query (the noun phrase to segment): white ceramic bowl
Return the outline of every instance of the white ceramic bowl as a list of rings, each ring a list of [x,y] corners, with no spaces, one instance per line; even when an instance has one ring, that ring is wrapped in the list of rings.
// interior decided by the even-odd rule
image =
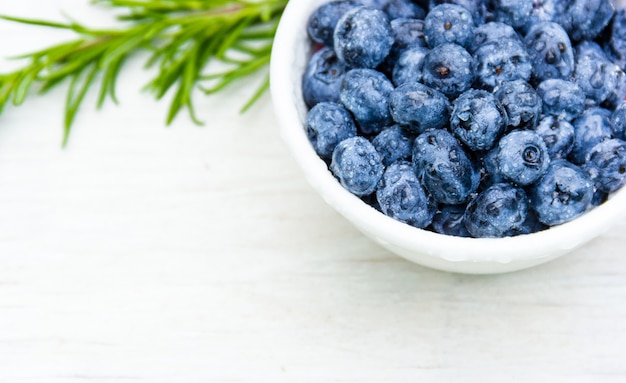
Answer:
[[[610,226],[626,217],[626,188],[614,194],[607,202],[572,221],[537,233],[505,238],[465,238],[448,236],[412,227],[388,217],[368,205],[342,187],[315,152],[306,135],[304,125],[307,110],[301,94],[301,80],[311,50],[306,31],[308,17],[316,8],[328,0],[290,0],[278,28],[271,59],[271,93],[282,137],[310,183],[324,200],[366,235],[389,250],[413,262],[436,269],[454,272],[480,274],[508,272],[523,269],[549,261],[569,252],[606,231]]]

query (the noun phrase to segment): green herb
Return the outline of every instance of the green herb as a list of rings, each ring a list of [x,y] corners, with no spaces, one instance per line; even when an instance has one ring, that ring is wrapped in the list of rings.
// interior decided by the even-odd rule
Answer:
[[[160,100],[171,88],[176,90],[165,121],[169,125],[183,108],[187,109],[192,120],[198,124],[202,124],[195,115],[192,98],[193,89],[199,88],[209,95],[218,92],[227,86],[265,68],[269,62],[273,39],[279,19],[288,0],[93,0],[94,3],[125,10],[118,19],[124,23],[118,29],[92,29],[73,21],[61,23],[1,16],[5,20],[46,27],[70,30],[78,34],[77,39],[18,57],[29,61],[24,67],[13,72],[0,75],[0,113],[8,102],[21,106],[34,86],[43,94],[62,82],[69,82],[65,107],[64,140],[65,146],[77,112],[87,92],[99,84],[99,94],[97,106],[101,107],[108,97],[116,103],[116,83],[120,72],[129,57],[139,51],[149,51],[146,68],[157,67],[157,74],[145,87]],[[269,86],[269,76],[265,80],[242,111],[250,107]],[[216,73],[204,73],[211,62],[219,62],[226,70]]]

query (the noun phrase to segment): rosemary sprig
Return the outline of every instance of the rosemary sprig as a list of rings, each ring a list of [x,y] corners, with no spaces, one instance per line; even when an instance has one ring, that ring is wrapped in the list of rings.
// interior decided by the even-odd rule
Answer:
[[[192,120],[198,124],[203,124],[195,115],[192,97],[194,89],[199,88],[207,94],[217,93],[228,85],[259,71],[268,65],[276,26],[288,0],[91,0],[95,3],[126,11],[119,17],[124,26],[114,29],[93,29],[73,21],[61,23],[4,16],[0,16],[4,20],[45,27],[70,30],[77,34],[76,39],[17,57],[28,60],[27,64],[18,70],[0,75],[0,113],[8,102],[21,106],[34,87],[42,94],[63,82],[69,82],[66,98],[63,145],[67,142],[72,125],[87,92],[99,81],[98,109],[109,98],[117,104],[116,85],[119,74],[128,58],[140,50],[150,52],[144,67],[157,69],[157,75],[145,86],[159,100],[171,89],[175,89],[166,119],[168,126],[183,109],[187,109]],[[267,89],[270,80],[266,79],[242,110],[248,109]],[[205,73],[212,61],[227,69],[217,73]]]

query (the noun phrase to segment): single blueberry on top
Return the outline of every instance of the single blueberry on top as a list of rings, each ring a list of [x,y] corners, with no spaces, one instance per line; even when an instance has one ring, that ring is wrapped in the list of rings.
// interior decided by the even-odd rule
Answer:
[[[332,49],[325,47],[313,54],[309,61],[302,80],[303,97],[306,104],[309,108],[313,107],[317,103],[325,101],[330,102],[338,102],[342,82],[346,72],[346,65],[338,59]]]
[[[515,130],[502,137],[489,155],[494,166],[493,170],[488,167],[487,171],[520,186],[527,186],[532,184],[539,180],[545,173],[550,163],[550,159],[547,148],[542,138],[535,132],[531,130]]]
[[[392,124],[392,120],[389,110],[389,96],[394,88],[390,81],[382,74],[376,71],[369,69],[354,69],[347,72],[341,87],[340,95],[340,99],[345,108],[349,110],[353,115],[357,123],[360,132],[366,135],[373,134],[380,132],[383,128]]]
[[[583,167],[587,172],[594,183],[597,189],[609,193],[616,191],[626,183],[626,142],[619,139],[609,139],[596,144],[587,155]]]
[[[607,60],[604,60],[591,55],[581,56],[577,62],[575,68],[574,79],[583,91],[591,104],[599,105],[605,101],[619,84],[619,79],[625,75],[618,66]]]
[[[452,43],[460,45],[468,49],[471,45],[474,37],[474,30],[475,26],[472,16],[468,10],[461,6],[453,4],[443,4],[433,7],[425,18],[425,23],[424,32],[426,40],[431,47],[435,47],[439,45]]]
[[[401,85],[390,93],[389,106],[392,118],[395,122],[404,126],[411,132],[415,134],[419,134],[427,130],[432,129],[444,128],[448,125],[450,103],[446,97],[441,93],[420,83],[414,82],[408,82]]]
[[[622,101],[615,109],[612,114],[610,118],[610,123],[613,130],[613,134],[612,134],[615,138],[624,139],[626,138],[626,101]]]
[[[383,12],[377,9],[366,7],[358,7],[350,10],[344,14],[338,22],[334,32],[334,46],[337,56],[349,66],[359,68],[374,68],[381,64],[390,52],[394,39],[392,30],[387,15]]]
[[[496,42],[484,44],[474,52],[474,71],[479,84],[486,89],[491,90],[498,85],[508,81],[519,80],[527,81],[530,79],[533,69],[530,57],[519,39],[502,39]]]
[[[383,130],[371,141],[373,145],[382,158],[383,165],[387,166],[399,160],[409,160],[412,154],[412,149],[414,138],[399,125],[394,125]]]
[[[414,142],[412,159],[416,172],[424,187],[433,197],[439,203],[454,205],[466,202],[470,195],[477,190],[480,180],[480,171],[458,141],[448,131],[441,129],[433,129],[425,132],[418,136]]]
[[[370,142],[366,139],[359,136],[355,136],[342,141],[336,146],[333,152],[330,168],[332,172],[339,180],[342,186],[352,193],[358,196],[364,196],[374,192],[383,174],[384,168],[381,157]]]
[[[579,41],[585,39],[594,39],[609,23],[615,11],[615,5],[613,0],[572,0],[567,2],[567,6],[559,21],[565,28],[573,41]]]
[[[345,139],[355,136],[357,132],[355,124],[351,115],[347,110],[338,104],[327,102],[322,102],[314,106],[307,114],[306,127],[307,135],[317,154],[324,159],[329,159],[336,145]]]
[[[580,115],[584,109],[586,99],[583,91],[576,83],[559,79],[549,79],[540,83],[536,90],[543,102],[543,113],[555,116],[566,121],[570,121]]]
[[[473,65],[473,60],[470,54],[461,46],[454,44],[443,44],[432,49],[425,57],[422,78],[423,83],[441,92],[450,98],[454,98],[470,88],[474,80]]]
[[[385,12],[388,16],[391,21],[398,18],[405,18],[422,19],[425,17],[426,13],[422,7],[415,3],[410,0],[383,0],[381,4],[381,10]]]
[[[519,128],[532,128],[536,125],[542,110],[542,100],[532,86],[522,79],[503,83],[496,89],[495,96],[502,105],[506,111],[508,116],[508,125],[510,129]]]
[[[550,159],[562,158],[566,158],[572,150],[574,142],[574,127],[569,122],[555,118],[554,116],[547,115],[542,118],[534,129],[537,134],[541,137],[546,145]]]
[[[487,23],[478,25],[474,33],[474,39],[471,46],[470,52],[474,52],[484,44],[493,43],[501,40],[512,39],[516,39],[521,41],[519,36],[515,30],[510,25],[499,22],[489,22]]]
[[[528,209],[527,197],[523,189],[514,187],[506,183],[495,184],[478,194],[478,196],[468,204],[465,215],[465,224],[468,231],[473,237],[500,237],[511,236],[517,229],[521,227],[526,220]]]
[[[430,227],[435,231],[440,234],[462,237],[471,237],[465,225],[464,218],[466,207],[466,205],[448,205],[441,207],[434,217]]]
[[[398,86],[407,82],[416,82],[422,79],[423,66],[425,57],[429,50],[423,47],[414,47],[405,50],[398,59],[392,71],[392,78],[394,85]]]
[[[534,0],[492,0],[492,5],[495,21],[502,22],[510,25],[515,28],[523,27],[527,23],[530,18],[531,12],[533,9]]]
[[[359,2],[351,0],[336,0],[322,5],[315,10],[311,15],[308,21],[308,26],[307,30],[310,37],[313,41],[332,47],[333,45],[333,33],[338,21],[347,11],[360,5]]]
[[[438,5],[445,4],[455,4],[463,7],[467,9],[471,14],[475,24],[478,25],[484,23],[487,13],[487,1],[483,0],[429,0],[429,9],[432,9]]]
[[[573,72],[575,63],[572,46],[569,37],[566,32],[559,24],[552,22],[539,22],[531,27],[525,38],[525,43],[533,65],[533,73],[535,78],[539,81],[549,79],[568,79]]]
[[[595,145],[612,137],[612,128],[610,122],[611,112],[606,109],[598,107],[593,107],[584,111],[584,113],[573,122],[574,130],[574,143],[569,158],[574,164],[583,164],[587,155]]]
[[[544,177],[529,189],[529,197],[531,204],[541,222],[550,226],[565,223],[583,214],[590,206],[594,192],[593,183],[585,171],[579,167],[563,159],[552,161]]]
[[[504,131],[508,123],[508,119],[505,110],[493,94],[483,90],[470,89],[459,96],[453,103],[453,109],[450,120],[450,129],[453,134],[471,150],[476,151],[487,150],[491,148],[499,137]]]
[[[386,215],[415,227],[424,228],[430,224],[437,210],[435,202],[428,196],[416,175],[412,166],[409,162],[403,161],[399,161],[389,166],[385,171],[376,191],[376,197],[382,212]]]

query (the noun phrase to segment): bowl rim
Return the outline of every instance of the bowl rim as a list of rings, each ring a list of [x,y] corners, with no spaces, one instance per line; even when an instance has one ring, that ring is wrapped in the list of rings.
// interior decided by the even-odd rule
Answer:
[[[626,187],[612,194],[606,202],[586,212],[572,221],[538,232],[503,238],[470,238],[450,236],[410,226],[383,214],[343,188],[330,172],[325,162],[317,155],[307,137],[296,103],[303,103],[298,86],[294,86],[293,72],[301,39],[311,8],[327,1],[290,0],[284,12],[276,33],[270,64],[270,90],[282,139],[287,145],[293,157],[304,172],[308,182],[329,205],[362,230],[374,235],[379,242],[395,245],[454,262],[489,262],[506,263],[518,261],[531,261],[548,257],[556,251],[567,251],[572,250],[604,232],[613,224],[620,221],[626,211]]]

